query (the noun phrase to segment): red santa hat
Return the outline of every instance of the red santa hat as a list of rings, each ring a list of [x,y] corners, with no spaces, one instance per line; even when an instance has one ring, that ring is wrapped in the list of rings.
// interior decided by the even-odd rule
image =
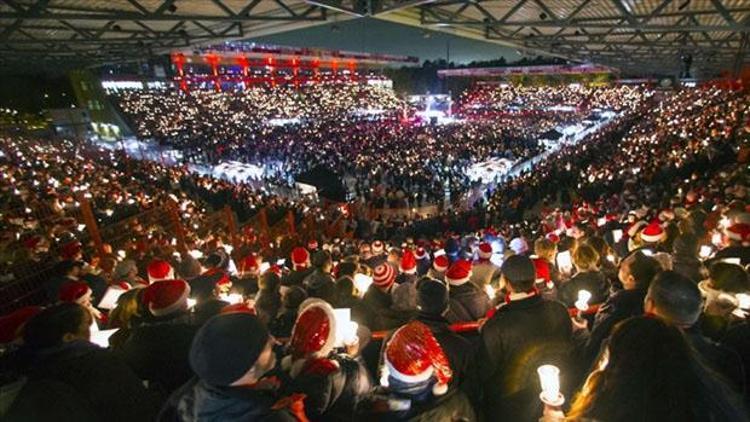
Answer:
[[[77,241],[73,241],[67,243],[63,245],[60,251],[61,258],[64,260],[75,260],[80,253],[82,248],[81,243]]]
[[[149,285],[146,289],[143,295],[143,301],[148,307],[151,313],[155,316],[164,316],[187,308],[187,302],[190,292],[190,286],[185,280],[162,280]]]
[[[89,300],[93,292],[86,282],[72,281],[73,280],[63,283],[59,290],[59,301],[65,302],[83,304],[87,298]]]
[[[445,272],[448,268],[450,264],[449,260],[448,259],[445,255],[441,255],[434,258],[433,267],[436,271],[441,272]]]
[[[453,263],[450,267],[445,274],[445,278],[450,285],[457,286],[461,285],[467,282],[470,278],[472,274],[472,264],[468,260],[460,259]]]
[[[247,256],[241,261],[240,270],[242,272],[257,272],[259,269],[259,261],[258,256],[254,253],[252,253]]]
[[[308,359],[326,358],[334,348],[336,337],[336,321],[333,309],[330,304],[320,299],[312,298],[304,301],[300,306],[300,310],[294,325],[288,348],[289,355],[282,360],[282,367],[290,371],[293,378],[299,373]]]
[[[19,331],[26,323],[28,321],[43,310],[43,308],[38,306],[28,306],[19,309],[7,315],[0,317],[0,344],[3,344],[12,342],[20,335]]]
[[[224,307],[220,310],[219,314],[223,315],[225,314],[242,313],[246,313],[252,315],[256,315],[256,310],[245,302],[238,302],[240,303],[231,304]]]
[[[734,241],[740,242],[743,244],[750,242],[750,225],[743,223],[736,223],[731,225],[724,230],[726,236],[730,239]]]
[[[636,236],[636,235],[643,227],[647,225],[648,224],[644,221],[640,220],[635,222],[628,227],[627,232],[628,237],[632,238]]]
[[[551,281],[551,277],[550,272],[549,263],[544,260],[540,258],[533,258],[532,261],[535,268],[535,272],[536,282],[542,283],[541,282],[547,283]]]
[[[417,270],[416,259],[413,252],[409,249],[406,249],[403,254],[400,262],[399,269],[402,273],[409,274],[415,274]]]
[[[664,235],[664,231],[660,224],[656,221],[649,224],[645,227],[641,233],[641,240],[647,243],[654,243],[658,242],[662,239]]]
[[[174,271],[171,265],[167,261],[159,259],[153,259],[149,264],[147,268],[147,272],[149,280],[152,283],[157,281],[174,279]]]
[[[372,243],[372,245],[371,249],[373,254],[378,255],[383,253],[385,248],[384,244],[381,240],[377,240]]]
[[[310,255],[308,251],[303,247],[295,247],[292,251],[291,258],[294,271],[295,270],[300,270],[309,267],[310,263]]]
[[[445,394],[448,390],[448,385],[451,381],[453,373],[447,356],[429,328],[424,323],[417,321],[412,321],[397,330],[388,342],[385,353],[385,362],[384,375],[408,384],[419,383],[435,378],[435,382],[432,391],[435,396]]]
[[[386,291],[391,287],[394,282],[395,278],[395,271],[392,266],[386,263],[378,265],[374,270],[373,277],[373,284],[381,290]]]
[[[560,238],[555,232],[551,232],[546,235],[546,238],[553,243],[557,244],[560,240]]]
[[[307,245],[307,249],[311,250],[312,251],[316,251],[318,248],[318,243],[316,239],[312,239],[308,241]]]
[[[484,260],[488,260],[492,257],[493,251],[492,247],[489,243],[485,242],[483,242],[479,244],[478,250],[478,254],[479,258]]]
[[[420,246],[416,249],[415,256],[416,259],[419,260],[427,259],[429,257],[425,248]]]

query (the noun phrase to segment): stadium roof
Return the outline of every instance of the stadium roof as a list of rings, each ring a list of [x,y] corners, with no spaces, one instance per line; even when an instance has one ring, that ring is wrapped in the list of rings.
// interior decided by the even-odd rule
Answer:
[[[750,2],[745,0],[354,0],[4,0],[0,4],[0,63],[12,65],[89,65],[135,60],[189,46],[210,44],[222,40],[248,38],[304,28],[314,25],[366,16],[503,44],[533,54],[547,54],[617,67],[628,73],[678,73],[682,56],[692,56],[694,69],[701,75],[710,76],[722,70],[737,70],[748,61],[748,33],[750,29]]]

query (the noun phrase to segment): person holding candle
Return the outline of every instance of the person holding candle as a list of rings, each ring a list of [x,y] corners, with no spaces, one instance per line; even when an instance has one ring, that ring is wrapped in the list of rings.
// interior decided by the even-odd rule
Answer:
[[[618,278],[623,288],[611,294],[599,308],[595,316],[591,330],[585,345],[585,358],[583,363],[586,367],[596,358],[604,341],[610,334],[612,329],[617,323],[630,317],[643,314],[643,302],[652,279],[661,271],[660,265],[654,258],[636,251],[624,259],[620,264],[618,272]]]
[[[584,385],[572,401],[570,409],[565,416],[565,420],[598,420],[610,422],[643,421],[647,420],[662,421],[714,420],[719,421],[748,421],[747,412],[740,398],[697,358],[678,329],[657,318],[645,317],[633,317],[618,324],[613,331],[607,346],[602,352],[593,370],[589,375]],[[563,420],[559,410],[546,407],[545,411],[549,416],[543,420]]]
[[[73,420],[82,421],[107,420],[118,421],[153,420],[158,412],[159,404],[157,397],[146,389],[141,381],[122,359],[113,352],[99,347],[89,341],[92,316],[83,306],[75,303],[61,303],[46,308],[29,319],[23,327],[20,364],[27,381],[2,419],[6,421],[32,421]]]
[[[697,323],[700,316],[703,303],[700,291],[697,286],[684,276],[672,271],[665,271],[656,275],[649,288],[644,303],[645,313],[657,316],[681,329],[692,348],[703,358],[708,365],[719,373],[726,377],[739,392],[743,392],[747,389],[744,385],[745,379],[743,365],[738,355],[733,351],[722,346],[703,336]]]
[[[507,258],[501,268],[502,273],[501,282],[508,291],[505,302],[496,308],[494,314],[482,326],[479,350],[469,388],[477,389],[470,396],[477,399],[476,406],[488,417],[499,420],[531,420],[539,413],[540,405],[538,398],[536,368],[544,363],[552,363],[564,370],[569,370],[573,351],[571,321],[565,306],[558,302],[544,300],[534,288],[535,278],[535,268],[529,257],[515,255]],[[563,390],[569,386],[567,378]]]
[[[387,341],[383,355],[383,364],[380,377],[380,386],[365,396],[357,403],[354,420],[377,421],[436,421],[459,420],[473,422],[477,420],[477,416],[465,392],[460,389],[449,388],[453,375],[452,367],[440,344],[426,325],[418,321],[413,321],[398,329]]]
[[[577,299],[577,292],[581,290],[588,290],[592,295],[590,304],[599,304],[605,301],[608,295],[609,284],[605,276],[599,269],[598,265],[599,259],[599,255],[593,247],[585,243],[581,243],[573,250],[573,262],[577,270],[577,274],[569,280],[562,283],[558,293],[559,300],[569,307],[574,307]]]
[[[317,298],[311,298],[304,301],[299,307],[299,313],[286,351],[287,355],[281,361],[282,370],[290,378],[284,387],[285,394],[299,393],[306,395],[304,402],[307,415],[314,420],[346,421],[351,419],[355,404],[360,396],[370,391],[371,383],[368,373],[361,361],[346,354],[334,353],[338,341],[346,342],[342,345],[356,351],[359,343],[356,333],[348,333],[348,337],[354,335],[354,339],[337,339],[337,325],[349,322],[337,320],[331,305]]]

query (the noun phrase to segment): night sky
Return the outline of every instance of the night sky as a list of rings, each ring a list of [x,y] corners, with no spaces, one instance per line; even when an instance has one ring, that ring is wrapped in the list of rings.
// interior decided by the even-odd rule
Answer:
[[[362,18],[267,36],[251,38],[248,41],[270,44],[345,50],[350,51],[406,55],[419,57],[421,61],[445,58],[448,41],[450,45],[450,60],[458,64],[478,60],[488,60],[497,59],[504,56],[509,62],[520,58],[514,49],[495,44],[465,38],[415,27],[398,24],[370,18]],[[337,31],[331,29],[334,25],[338,27]],[[431,36],[425,38],[426,33]]]

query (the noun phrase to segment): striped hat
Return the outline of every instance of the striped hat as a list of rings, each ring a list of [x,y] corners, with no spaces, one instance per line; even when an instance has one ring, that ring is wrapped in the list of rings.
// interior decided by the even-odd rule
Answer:
[[[384,263],[377,266],[374,271],[373,278],[373,284],[381,290],[386,291],[391,287],[394,282],[395,278],[395,271],[392,266],[386,263]]]

